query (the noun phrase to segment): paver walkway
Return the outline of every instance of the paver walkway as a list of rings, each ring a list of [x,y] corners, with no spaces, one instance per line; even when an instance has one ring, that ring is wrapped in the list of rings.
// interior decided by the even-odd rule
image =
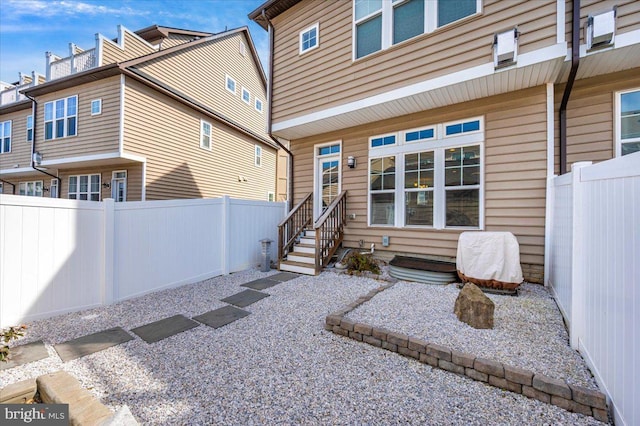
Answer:
[[[169,337],[196,327],[201,323],[214,328],[219,328],[247,316],[251,313],[239,308],[248,306],[271,295],[255,290],[263,290],[296,278],[301,275],[287,272],[282,272],[267,277],[258,279],[241,285],[241,287],[252,288],[220,300],[233,306],[227,306],[201,314],[190,319],[182,315],[177,315],[156,321],[130,330],[147,343],[154,343]],[[134,339],[129,333],[120,327],[115,327],[110,329],[77,338],[53,346],[63,362],[79,358]],[[42,341],[37,341],[11,348],[11,359],[5,363],[0,363],[0,370],[40,360],[48,357],[48,353]]]

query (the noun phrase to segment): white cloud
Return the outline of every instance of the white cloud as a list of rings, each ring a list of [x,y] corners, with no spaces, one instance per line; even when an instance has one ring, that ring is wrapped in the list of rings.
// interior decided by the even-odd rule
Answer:
[[[130,7],[124,7],[116,8],[79,1],[69,0],[56,0],[52,1],[36,0],[4,0],[5,6],[7,10],[11,10],[11,16],[17,18],[24,16],[35,15],[39,17],[46,17],[84,15],[94,16],[108,14],[115,15],[136,16],[146,16],[150,14],[148,11],[134,9]]]

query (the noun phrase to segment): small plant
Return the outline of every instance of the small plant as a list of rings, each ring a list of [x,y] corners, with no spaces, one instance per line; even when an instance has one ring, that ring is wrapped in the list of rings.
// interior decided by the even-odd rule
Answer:
[[[10,348],[7,344],[12,340],[16,339],[24,335],[24,331],[27,327],[24,325],[20,325],[22,326],[10,327],[0,333],[0,337],[2,338],[4,344],[0,348],[0,362],[7,362],[9,357]]]
[[[348,273],[352,274],[355,273],[361,273],[367,271],[371,272],[375,274],[380,274],[380,269],[377,261],[369,254],[364,254],[357,252],[351,252],[347,257],[345,261],[347,268]]]

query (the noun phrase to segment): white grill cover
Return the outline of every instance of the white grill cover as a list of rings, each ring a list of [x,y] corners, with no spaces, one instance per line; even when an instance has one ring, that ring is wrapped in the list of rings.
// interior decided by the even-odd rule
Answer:
[[[458,243],[456,265],[458,270],[467,277],[482,280],[492,280],[500,282],[520,284],[523,280],[519,252],[519,245],[514,235],[509,232],[483,232],[464,232],[460,234]]]

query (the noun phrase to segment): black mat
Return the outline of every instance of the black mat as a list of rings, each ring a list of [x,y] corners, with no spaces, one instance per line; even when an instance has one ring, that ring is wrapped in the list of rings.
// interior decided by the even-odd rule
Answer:
[[[71,340],[54,346],[55,349],[63,362],[75,359],[115,346],[133,339],[133,337],[120,327],[116,327],[111,329],[106,330]]]
[[[220,300],[223,302],[231,304],[240,307],[245,307],[254,303],[264,298],[269,297],[269,294],[263,293],[253,290],[248,289],[241,292]]]
[[[10,348],[9,357],[8,362],[0,362],[0,370],[8,369],[14,367],[28,363],[37,361],[48,357],[49,355],[42,341],[41,340],[17,346]],[[4,342],[0,342],[0,344],[4,344]]]
[[[193,319],[214,328],[219,328],[230,323],[247,316],[251,313],[232,306],[225,306],[225,307],[213,310],[201,315],[193,317]]]
[[[268,279],[283,282],[291,280],[299,277],[301,275],[288,272],[281,272],[267,277]]]
[[[281,283],[281,281],[269,280],[271,279],[266,278],[262,278],[240,285],[243,287],[247,287],[256,290],[263,290],[272,287]]]
[[[147,343],[154,343],[158,341],[196,327],[200,325],[199,323],[188,318],[182,315],[177,315],[167,318],[151,323],[132,329],[130,330],[137,335]]]

